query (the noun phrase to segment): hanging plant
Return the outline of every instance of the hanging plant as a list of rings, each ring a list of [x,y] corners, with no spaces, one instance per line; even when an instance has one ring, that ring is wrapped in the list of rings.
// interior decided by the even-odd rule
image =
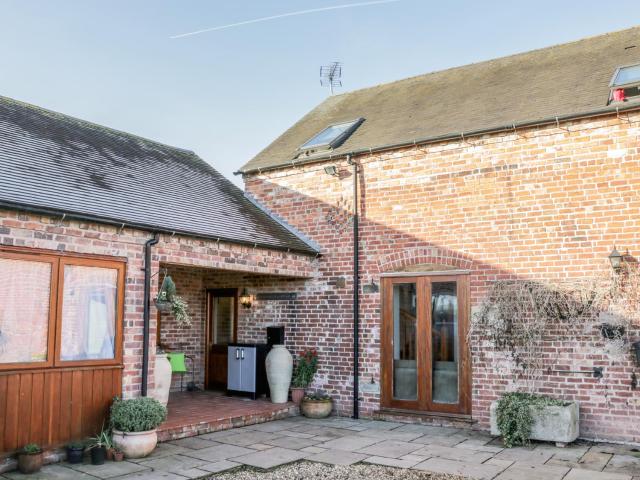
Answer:
[[[187,327],[191,326],[191,318],[188,309],[188,305],[183,298],[177,295],[175,283],[169,275],[165,275],[164,279],[157,297],[156,296],[155,302],[156,306],[161,313],[171,313],[180,327]]]

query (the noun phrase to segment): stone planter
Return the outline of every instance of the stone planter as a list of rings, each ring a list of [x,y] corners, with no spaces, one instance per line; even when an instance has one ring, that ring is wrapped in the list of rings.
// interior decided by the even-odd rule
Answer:
[[[43,462],[43,452],[27,454],[29,453],[20,453],[18,456],[18,469],[21,473],[25,474],[29,474],[37,472],[41,469]]]
[[[328,417],[331,413],[333,405],[332,399],[322,400],[315,400],[303,399],[300,405],[301,412],[304,416],[308,418],[319,419]]]
[[[124,454],[125,458],[143,458],[150,454],[155,448],[157,444],[157,434],[155,429],[143,432],[124,432],[114,429],[112,435],[114,446]]]
[[[292,387],[291,390],[291,394],[292,400],[296,405],[300,405],[301,402],[304,397],[305,393],[305,388],[299,387]]]
[[[172,376],[172,368],[170,363],[166,354],[156,354],[154,377],[155,388],[153,397],[166,407],[168,402]]]
[[[289,388],[291,381],[293,365],[293,358],[284,345],[274,345],[266,358],[266,370],[268,382],[270,390],[270,396],[272,403],[279,404],[287,402],[288,398]]]
[[[541,409],[532,408],[533,426],[532,424],[530,439],[544,441],[554,442],[559,446],[563,446],[576,440],[579,434],[579,406],[577,402],[573,402],[563,406],[547,406]],[[491,435],[501,435],[497,425],[497,408],[498,400],[491,403],[490,413]]]

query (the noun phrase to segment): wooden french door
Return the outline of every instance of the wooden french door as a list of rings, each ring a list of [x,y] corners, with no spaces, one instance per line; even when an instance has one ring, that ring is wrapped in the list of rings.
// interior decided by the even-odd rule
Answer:
[[[469,414],[471,405],[470,398],[470,364],[467,340],[468,324],[468,275],[421,275],[386,277],[382,279],[382,406],[396,409],[451,414]]]
[[[227,345],[237,341],[238,294],[237,289],[214,289],[207,291],[207,317],[206,346],[205,388],[212,389],[216,388],[227,389]]]

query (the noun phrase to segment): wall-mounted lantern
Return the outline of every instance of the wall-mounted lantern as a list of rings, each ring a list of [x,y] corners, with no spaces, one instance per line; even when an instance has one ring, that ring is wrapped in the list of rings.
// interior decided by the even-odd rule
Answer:
[[[252,305],[252,300],[251,296],[247,290],[248,289],[244,288],[241,293],[239,297],[239,301],[241,305],[245,308],[250,308]]]
[[[624,258],[622,254],[619,253],[615,246],[614,247],[612,251],[609,255],[608,257],[612,267],[615,272],[619,272],[622,267],[623,261],[624,263]]]
[[[334,176],[338,176],[339,174],[336,166],[334,165],[329,165],[324,167],[324,171],[327,175]]]

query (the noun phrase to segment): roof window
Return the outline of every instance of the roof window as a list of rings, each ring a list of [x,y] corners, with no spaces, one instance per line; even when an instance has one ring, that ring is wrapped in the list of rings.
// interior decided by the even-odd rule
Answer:
[[[363,118],[359,118],[352,121],[331,125],[318,133],[302,145],[299,150],[304,151],[309,154],[322,150],[327,150],[336,148],[342,144],[359,126],[364,120]]]
[[[640,97],[640,64],[617,67],[610,83],[610,95],[609,102],[621,102],[633,99],[636,97]]]

